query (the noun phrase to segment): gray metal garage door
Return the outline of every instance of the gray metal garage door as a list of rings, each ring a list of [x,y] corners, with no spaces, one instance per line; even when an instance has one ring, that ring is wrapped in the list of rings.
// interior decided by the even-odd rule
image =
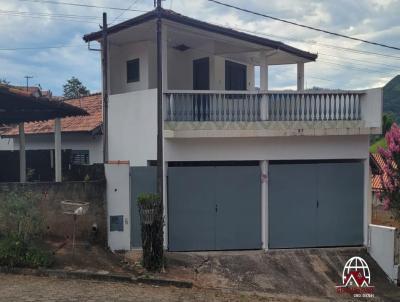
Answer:
[[[176,251],[250,249],[261,249],[261,221],[260,190],[260,166],[228,166],[202,167],[169,167],[168,172],[168,196],[169,250]]]
[[[269,248],[276,248],[314,247],[323,246],[352,246],[363,245],[363,164],[359,162],[336,162],[324,163],[289,163],[277,164],[271,163],[269,169]]]
[[[157,193],[156,172],[156,167],[148,166],[141,166],[139,167],[131,167],[130,171],[131,177],[131,187],[130,185],[131,196],[131,246],[136,248],[141,247],[141,230],[139,212],[137,201],[138,196],[142,193]]]

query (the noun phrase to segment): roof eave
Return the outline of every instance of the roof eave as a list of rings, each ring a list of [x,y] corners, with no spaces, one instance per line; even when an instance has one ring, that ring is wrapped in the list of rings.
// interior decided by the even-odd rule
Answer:
[[[166,9],[161,9],[161,18],[171,21],[198,28],[207,31],[223,35],[268,47],[283,51],[305,59],[310,61],[314,61],[317,59],[318,55],[298,49],[280,42],[252,35],[231,29],[205,22],[181,15],[172,13]],[[143,23],[157,18],[157,11],[153,10],[149,12],[111,27],[107,29],[108,34],[112,34],[124,29],[125,28],[141,24]],[[83,40],[86,42],[102,40],[102,31],[98,31],[83,36]]]

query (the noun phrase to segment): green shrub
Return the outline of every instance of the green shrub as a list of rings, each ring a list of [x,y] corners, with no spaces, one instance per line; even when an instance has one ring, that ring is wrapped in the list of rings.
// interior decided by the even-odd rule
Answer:
[[[144,208],[151,208],[160,204],[160,197],[158,194],[152,193],[142,193],[138,196],[137,200],[139,207]]]
[[[165,260],[163,246],[163,228],[164,224],[163,213],[163,207],[160,196],[158,194],[150,193],[143,193],[139,195],[137,200],[138,204],[141,223],[141,232],[143,255],[143,267],[150,271],[161,271],[164,266]]]
[[[21,191],[16,192],[12,191],[1,197],[0,204],[1,202],[0,211],[0,234],[7,236],[17,236],[24,239],[25,241],[40,237],[43,232],[43,218],[40,212],[39,207],[40,196],[29,191]]]
[[[0,265],[10,267],[28,267],[30,268],[47,267],[51,266],[54,261],[52,254],[43,248],[38,246],[31,242],[27,242],[18,236],[10,235],[0,239]]]

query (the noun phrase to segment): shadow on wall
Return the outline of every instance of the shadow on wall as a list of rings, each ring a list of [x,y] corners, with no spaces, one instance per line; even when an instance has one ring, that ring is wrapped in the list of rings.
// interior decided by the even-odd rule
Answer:
[[[106,200],[106,184],[104,180],[99,181],[87,181],[67,182],[57,183],[51,182],[29,183],[22,184],[20,183],[0,183],[0,205],[10,191],[18,192],[25,191],[30,191],[40,196],[39,206],[44,219],[45,237],[52,238],[66,239],[72,237],[73,229],[73,216],[64,214],[61,207],[61,201],[66,200],[88,202],[90,203],[88,211],[85,215],[77,217],[76,239],[86,241],[93,241],[102,245],[106,245],[107,239]],[[95,223],[97,226],[97,233],[93,232],[92,228]]]

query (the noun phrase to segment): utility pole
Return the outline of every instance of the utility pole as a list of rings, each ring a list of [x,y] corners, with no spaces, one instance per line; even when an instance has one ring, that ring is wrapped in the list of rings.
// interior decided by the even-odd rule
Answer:
[[[159,195],[161,200],[161,204],[163,204],[163,172],[164,168],[163,155],[163,114],[162,99],[163,95],[162,70],[162,31],[162,24],[161,15],[162,9],[161,4],[161,0],[157,0],[157,4],[156,8],[157,12],[157,21],[156,25],[157,37],[157,191]]]
[[[26,91],[30,90],[29,89],[29,79],[32,79],[34,77],[32,76],[28,76],[28,75],[24,77],[26,80]]]
[[[107,15],[104,11],[103,14],[102,38],[101,55],[102,53],[102,77],[103,81],[102,85],[103,91],[103,161],[105,164],[108,160],[108,44],[107,21]]]

